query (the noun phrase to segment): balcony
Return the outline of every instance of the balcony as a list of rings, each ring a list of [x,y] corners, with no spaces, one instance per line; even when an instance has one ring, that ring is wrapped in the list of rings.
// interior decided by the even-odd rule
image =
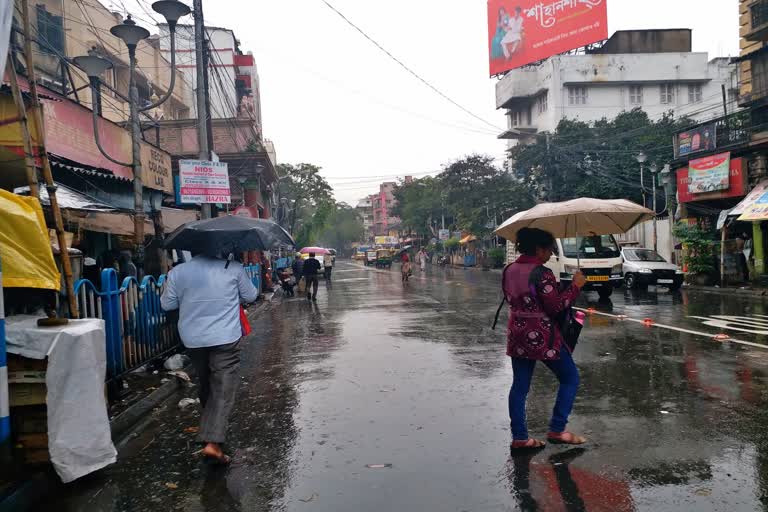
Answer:
[[[717,153],[738,149],[749,144],[757,133],[765,130],[763,123],[754,123],[752,110],[741,110],[734,113],[691,126],[674,134],[673,139],[675,160],[687,160],[706,156]]]
[[[765,41],[768,34],[768,0],[759,0],[749,5],[749,11],[751,23],[751,30],[743,37],[750,41]]]

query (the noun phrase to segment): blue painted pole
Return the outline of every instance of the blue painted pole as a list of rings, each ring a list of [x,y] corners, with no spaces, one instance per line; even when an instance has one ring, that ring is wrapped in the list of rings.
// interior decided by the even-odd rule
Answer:
[[[10,414],[8,384],[8,377],[6,347],[5,324],[3,295],[2,276],[2,263],[0,260],[0,444],[7,443],[10,439]]]

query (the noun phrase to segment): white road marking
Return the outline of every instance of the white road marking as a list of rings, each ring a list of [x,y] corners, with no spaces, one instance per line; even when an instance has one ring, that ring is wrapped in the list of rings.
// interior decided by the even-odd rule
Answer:
[[[712,339],[717,335],[715,334],[702,332],[658,323],[654,323],[649,326],[705,337]],[[622,316],[621,318],[617,315],[596,311],[592,311],[591,314],[598,315],[625,321],[633,322],[645,325],[644,320]],[[768,349],[767,345],[760,344],[743,340],[732,338],[728,338],[725,342],[729,342],[754,347],[764,349]],[[584,312],[590,314],[588,310],[584,308],[573,308]]]
[[[702,324],[718,328],[745,332],[755,334],[768,335],[768,317],[762,317],[765,319],[743,316],[713,315],[709,317],[695,316],[690,316],[689,318],[704,320]]]

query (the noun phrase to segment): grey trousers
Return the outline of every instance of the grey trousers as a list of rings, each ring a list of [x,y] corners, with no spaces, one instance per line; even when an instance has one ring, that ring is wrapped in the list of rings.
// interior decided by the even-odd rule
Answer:
[[[223,443],[226,438],[229,417],[234,405],[235,395],[239,384],[238,373],[240,362],[240,340],[234,343],[210,347],[197,348],[189,349],[188,353],[192,361],[199,379],[199,397],[202,408],[201,421],[197,438],[198,442],[211,443]]]

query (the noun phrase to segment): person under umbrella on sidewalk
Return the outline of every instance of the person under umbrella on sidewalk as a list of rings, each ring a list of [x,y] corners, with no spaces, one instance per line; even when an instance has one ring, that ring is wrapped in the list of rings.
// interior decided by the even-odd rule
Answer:
[[[226,439],[228,421],[234,402],[239,380],[237,375],[240,361],[240,343],[242,335],[240,316],[241,304],[257,301],[258,292],[246,274],[241,264],[204,255],[196,255],[191,261],[177,266],[170,271],[161,300],[161,306],[166,311],[179,310],[178,332],[191,358],[199,379],[199,396],[202,408],[201,421],[197,439],[205,445],[201,452],[203,456],[226,465],[230,459],[223,451],[221,445]]]
[[[517,234],[518,250],[522,255],[504,270],[502,277],[502,289],[509,308],[507,355],[511,357],[513,372],[513,382],[510,390],[508,403],[513,441],[510,446],[512,450],[538,449],[544,447],[544,442],[529,437],[526,422],[526,402],[536,364],[539,360],[554,373],[560,383],[547,437],[549,442],[563,444],[583,444],[587,440],[564,430],[575,400],[579,384],[579,375],[570,350],[557,325],[556,315],[572,305],[586,282],[584,275],[578,270],[573,276],[573,284],[561,291],[552,271],[543,265],[552,257],[555,240],[550,232],[533,228],[523,228]]]
[[[316,258],[315,252],[311,252],[308,259],[304,262],[303,271],[307,293],[308,300],[315,301],[317,300],[317,295],[319,284],[318,275],[322,267],[320,263]]]

